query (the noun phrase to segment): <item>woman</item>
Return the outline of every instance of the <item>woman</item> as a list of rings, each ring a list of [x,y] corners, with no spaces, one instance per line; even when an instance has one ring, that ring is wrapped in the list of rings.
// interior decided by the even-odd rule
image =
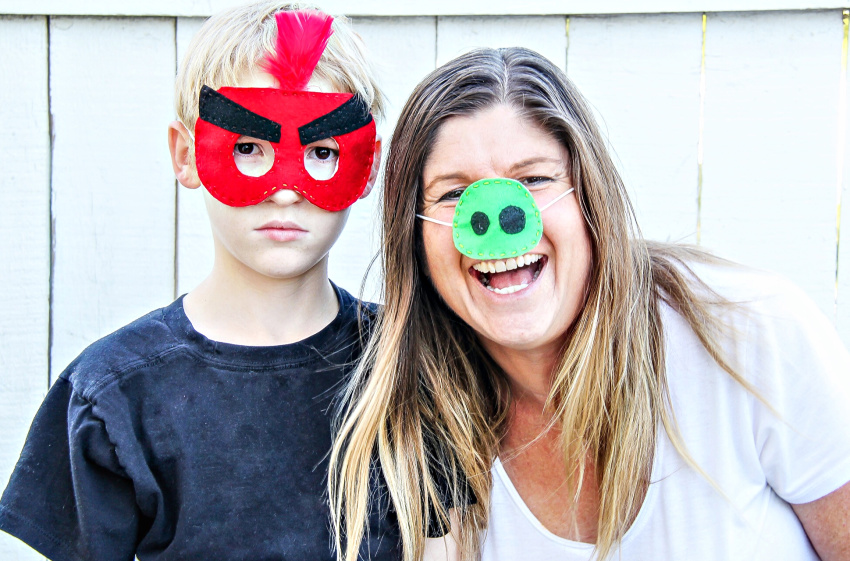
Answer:
[[[584,100],[560,70],[535,53],[522,49],[473,51],[436,70],[417,87],[401,115],[390,149],[384,196],[385,305],[376,334],[352,387],[332,459],[331,493],[338,534],[347,537],[342,558],[353,561],[364,524],[372,463],[376,454],[401,528],[405,560],[418,560],[432,543],[422,536],[450,528],[464,559],[606,559],[847,559],[850,554],[850,415],[846,412],[849,358],[829,323],[796,290],[770,275],[752,272],[686,247],[648,243],[639,237],[627,195]],[[495,226],[495,214],[475,210],[475,200],[501,199],[493,184],[508,184],[537,204],[521,216],[522,227],[542,216],[543,229],[530,244],[469,249]]]

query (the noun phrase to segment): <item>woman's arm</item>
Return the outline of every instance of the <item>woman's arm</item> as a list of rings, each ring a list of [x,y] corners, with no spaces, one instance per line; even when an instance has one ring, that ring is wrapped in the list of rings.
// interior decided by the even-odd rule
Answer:
[[[837,490],[817,500],[808,503],[792,505],[816,551],[823,561],[850,561],[850,481]]]
[[[451,532],[440,538],[426,538],[423,559],[423,561],[460,561],[460,553],[457,542],[454,538],[459,530],[459,521],[455,509],[449,509],[449,515],[451,527]]]
[[[423,561],[459,561],[460,558],[457,544],[451,533],[443,537],[439,538],[426,538],[425,543]]]

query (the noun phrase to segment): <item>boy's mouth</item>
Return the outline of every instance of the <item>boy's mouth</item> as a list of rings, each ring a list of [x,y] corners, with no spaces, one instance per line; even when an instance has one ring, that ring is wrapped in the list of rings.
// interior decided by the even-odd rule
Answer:
[[[510,294],[524,289],[536,280],[548,260],[546,256],[537,254],[527,254],[514,258],[502,260],[491,260],[476,262],[469,270],[470,274],[474,277],[487,289],[498,294]]]

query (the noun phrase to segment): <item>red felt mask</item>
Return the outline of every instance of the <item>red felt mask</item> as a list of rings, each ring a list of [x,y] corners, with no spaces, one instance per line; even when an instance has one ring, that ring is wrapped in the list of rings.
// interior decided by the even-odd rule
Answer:
[[[362,195],[371,172],[376,136],[375,124],[368,107],[359,96],[346,93],[325,93],[306,91],[286,91],[275,88],[253,88],[223,87],[216,91],[204,86],[200,94],[199,118],[196,124],[196,161],[200,181],[216,199],[230,206],[247,206],[261,202],[280,189],[295,190],[318,207],[330,211],[339,211],[348,207]],[[234,160],[234,149],[242,136],[268,141],[274,149],[274,163],[266,173],[256,177],[242,173]],[[336,172],[327,180],[313,178],[304,166],[305,145],[333,137],[339,150]]]

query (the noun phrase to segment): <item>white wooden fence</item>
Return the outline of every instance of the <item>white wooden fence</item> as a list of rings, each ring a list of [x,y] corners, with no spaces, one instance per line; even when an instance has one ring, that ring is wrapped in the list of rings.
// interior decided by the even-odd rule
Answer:
[[[355,24],[376,59],[391,104],[390,119],[379,128],[386,138],[407,95],[426,72],[471,47],[522,45],[539,51],[564,68],[596,108],[630,190],[647,237],[697,242],[729,258],[784,273],[803,287],[836,323],[846,343],[850,343],[850,214],[840,214],[841,200],[849,201],[846,85],[848,16],[842,7],[791,1],[715,3],[654,1],[635,15],[630,2],[440,2],[429,7],[372,0],[356,4]],[[199,192],[178,188],[170,169],[165,127],[172,118],[173,80],[177,61],[202,20],[212,7],[233,1],[2,2],[0,19],[0,480],[4,488],[32,418],[52,379],[89,343],[193,287],[210,270],[212,247]],[[355,294],[376,247],[376,195],[355,205],[346,231],[331,256],[331,277]],[[0,534],[0,560],[39,558]],[[380,280],[374,274],[367,284],[366,297],[374,295]],[[326,3],[330,11],[346,11],[344,0]],[[720,12],[768,7],[787,11]],[[514,16],[519,6],[536,15]]]

